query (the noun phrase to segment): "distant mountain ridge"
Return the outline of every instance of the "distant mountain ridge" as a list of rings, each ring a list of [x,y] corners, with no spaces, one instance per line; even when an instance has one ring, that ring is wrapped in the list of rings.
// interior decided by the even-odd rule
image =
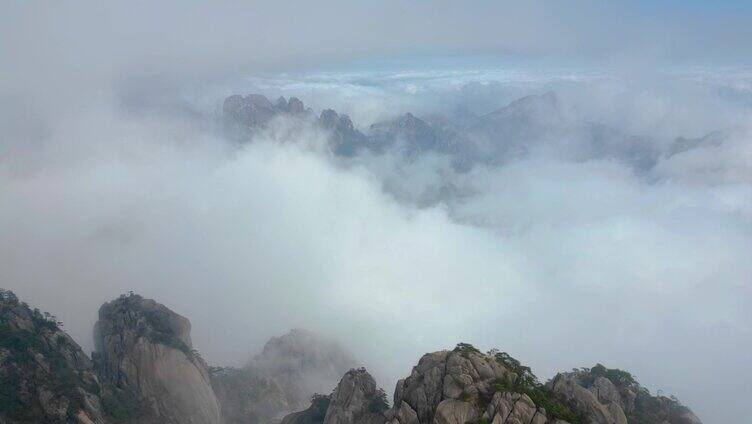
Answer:
[[[225,136],[239,142],[248,142],[277,117],[308,120],[329,134],[329,148],[334,155],[349,158],[367,152],[377,155],[396,150],[407,160],[413,160],[427,153],[444,155],[450,158],[455,170],[461,173],[479,165],[500,166],[512,160],[527,157],[532,152],[545,147],[570,160],[581,161],[596,159],[614,160],[641,172],[652,169],[660,158],[708,145],[716,146],[723,143],[724,135],[716,132],[697,139],[678,137],[674,141],[660,143],[651,137],[637,134],[627,134],[600,122],[574,122],[568,119],[564,105],[555,92],[549,91],[542,94],[522,97],[499,109],[477,116],[466,117],[456,122],[445,116],[434,116],[424,119],[407,112],[391,120],[371,123],[364,132],[359,129],[348,116],[326,108],[317,116],[296,97],[280,98],[274,103],[261,94],[235,95],[225,98],[222,110],[222,119]]]

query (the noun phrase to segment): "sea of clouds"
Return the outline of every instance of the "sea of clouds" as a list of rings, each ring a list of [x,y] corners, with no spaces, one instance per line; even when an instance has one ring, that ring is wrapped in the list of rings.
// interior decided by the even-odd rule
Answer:
[[[469,341],[484,349],[499,347],[528,363],[544,380],[560,370],[600,363],[632,371],[647,387],[675,394],[703,416],[734,413],[727,401],[745,389],[747,353],[752,344],[749,278],[752,273],[752,146],[749,133],[752,98],[748,74],[738,70],[737,78],[693,71],[637,81],[590,71],[542,75],[515,70],[462,70],[264,76],[168,93],[136,89],[137,82],[83,102],[35,126],[34,115],[13,107],[16,117],[7,127],[1,169],[3,284],[33,304],[57,314],[74,337],[89,349],[98,304],[130,289],[156,299],[192,319],[194,343],[211,364],[241,364],[270,337],[299,326],[332,335],[354,352],[388,390],[426,352]],[[344,159],[329,154],[325,132],[315,126],[280,119],[243,146],[224,139],[216,120],[221,100],[230,92],[296,95],[317,110],[329,106],[350,114],[359,127],[409,111],[450,116],[487,113],[522,95],[539,94],[553,89],[568,120],[601,122],[632,134],[648,135],[665,148],[677,137],[698,138],[718,130],[724,140],[661,159],[651,169],[637,169],[615,159],[573,160],[566,152],[577,144],[545,145],[500,166],[480,166],[458,173],[444,156],[428,153],[408,160],[397,152]],[[454,195],[436,195],[449,186]]]
[[[99,304],[131,290],[164,303],[192,320],[194,343],[211,365],[242,365],[269,337],[299,326],[333,336],[356,353],[388,393],[423,353],[468,341],[483,349],[497,347],[528,363],[543,380],[560,370],[599,363],[632,371],[647,388],[675,394],[707,422],[734,422],[748,415],[746,382],[752,379],[747,353],[752,347],[752,261],[752,70],[739,65],[750,59],[749,6],[724,1],[702,6],[699,2],[492,2],[359,2],[331,0],[318,2],[97,2],[59,3],[3,2],[0,14],[0,284],[33,305],[56,314],[85,349],[93,348],[91,331]],[[439,114],[459,122],[500,108],[517,98],[554,91],[565,124],[597,123],[624,135],[638,137],[659,153],[653,166],[639,167],[619,159],[618,149],[596,157],[586,156],[579,137],[548,138],[520,157],[458,173],[445,156],[428,153],[408,159],[396,152],[343,159],[329,154],[326,134],[314,125],[280,119],[244,146],[225,140],[218,122],[224,96],[249,92],[299,97],[317,113],[327,107],[350,115],[359,129],[410,111],[421,118]],[[709,141],[677,154],[667,154],[678,137],[701,140]],[[687,66],[715,61],[735,66]]]

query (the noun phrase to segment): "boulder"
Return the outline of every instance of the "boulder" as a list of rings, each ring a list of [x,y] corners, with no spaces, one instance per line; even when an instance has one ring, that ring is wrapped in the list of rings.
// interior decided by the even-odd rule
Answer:
[[[545,424],[549,422],[544,411],[540,410],[527,395],[511,392],[496,392],[484,415],[491,424]]]

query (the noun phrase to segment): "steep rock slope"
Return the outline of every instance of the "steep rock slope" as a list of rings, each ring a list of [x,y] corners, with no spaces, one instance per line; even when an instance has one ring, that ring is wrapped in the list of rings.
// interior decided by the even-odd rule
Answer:
[[[136,393],[139,402],[151,411],[157,422],[181,424],[191,423],[200,424],[221,423],[220,406],[212,388],[208,371],[202,359],[192,349],[189,321],[155,301],[131,294],[105,304],[100,308],[98,321],[95,327],[95,337],[101,361],[100,368],[104,379],[118,389]]]
[[[386,422],[386,414],[389,408],[385,392],[377,387],[375,380],[364,368],[350,369],[342,378],[331,395],[313,395],[310,407],[304,411],[289,414],[282,420],[282,424],[382,424]]]
[[[377,388],[375,380],[364,368],[352,369],[346,373],[332,394],[324,421],[325,424],[383,424],[386,420],[384,414],[389,408],[384,391]]]
[[[323,424],[330,402],[331,395],[323,395],[317,394],[311,397],[311,405],[306,410],[289,414],[282,419],[281,424]]]
[[[556,397],[582,413],[589,423],[606,424],[646,423],[699,424],[700,420],[686,407],[680,404],[677,399],[661,396],[652,396],[634,380],[629,373],[615,369],[609,369],[599,364],[592,368],[558,374],[548,384]]]
[[[11,292],[0,290],[0,423],[60,423],[101,424],[107,422],[99,397],[102,390],[91,361],[78,345],[60,327],[53,316],[31,309]]]
[[[419,424],[427,423],[450,424],[463,424],[467,422],[508,423],[532,423],[539,424],[565,422],[562,418],[577,416],[561,405],[553,402],[540,386],[530,370],[506,354],[494,351],[484,354],[468,344],[459,344],[454,350],[429,353],[422,357],[408,378],[399,381],[395,390],[394,404],[388,415],[390,424]]]

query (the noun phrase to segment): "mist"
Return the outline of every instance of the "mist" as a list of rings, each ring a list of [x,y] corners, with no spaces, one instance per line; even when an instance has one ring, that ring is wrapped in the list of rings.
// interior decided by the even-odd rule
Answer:
[[[0,5],[0,270],[0,284],[34,306],[54,313],[85,350],[93,349],[92,328],[100,304],[130,290],[155,299],[191,320],[194,344],[211,365],[243,365],[271,338],[293,328],[306,328],[334,338],[357,356],[389,394],[423,353],[469,342],[485,350],[496,346],[524,360],[543,380],[562,370],[599,363],[632,371],[645,387],[676,395],[706,422],[732,422],[745,415],[745,384],[752,376],[747,353],[752,347],[752,262],[752,72],[745,65],[750,60],[748,6],[727,2],[716,6],[637,3],[606,8],[593,2],[577,2],[582,11],[552,3],[477,2],[472,5],[386,2],[380,6],[352,2],[300,3],[287,7],[265,2],[178,5],[24,4]],[[327,149],[327,133],[309,122],[279,118],[245,145],[225,139],[217,120],[224,97],[234,93],[298,96],[316,112],[330,107],[350,115],[359,128],[406,113],[457,117],[489,113],[521,97],[555,91],[566,128],[596,121],[624,134],[645,137],[656,158],[653,166],[642,168],[609,151],[595,158],[577,136],[540,141],[524,157],[511,157],[500,166],[477,166],[466,172],[454,169],[448,157],[433,152],[409,159],[398,151],[338,158]],[[700,139],[710,134],[708,143],[670,154],[676,138]],[[703,26],[702,40],[692,31]]]

